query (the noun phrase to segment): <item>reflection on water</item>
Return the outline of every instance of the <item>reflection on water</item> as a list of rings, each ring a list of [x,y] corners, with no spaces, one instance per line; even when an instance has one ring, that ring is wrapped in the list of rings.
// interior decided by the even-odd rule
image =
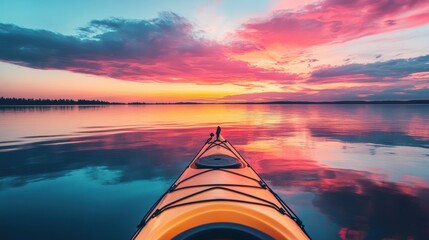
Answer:
[[[310,235],[317,239],[429,239],[429,126],[429,105],[166,105],[152,106],[54,107],[32,107],[0,108],[0,231],[4,239],[62,239],[128,239],[145,212],[181,172],[217,125],[223,126],[223,133],[303,220]]]

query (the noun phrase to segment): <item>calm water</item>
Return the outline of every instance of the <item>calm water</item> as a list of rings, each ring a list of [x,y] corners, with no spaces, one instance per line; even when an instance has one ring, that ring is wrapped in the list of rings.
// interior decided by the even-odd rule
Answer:
[[[152,105],[148,106],[58,107],[0,108],[0,239],[128,239],[147,210],[182,171],[217,125],[223,126],[223,133],[270,185],[292,208],[304,222],[308,233],[315,239],[429,239],[429,105]]]

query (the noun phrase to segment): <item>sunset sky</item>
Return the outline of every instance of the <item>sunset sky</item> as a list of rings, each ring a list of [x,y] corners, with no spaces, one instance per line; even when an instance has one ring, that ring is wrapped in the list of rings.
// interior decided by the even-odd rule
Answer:
[[[180,1],[94,0],[90,1],[24,0],[1,0],[0,5],[0,97],[95,99],[126,102],[133,101],[160,102],[191,101],[213,102],[286,100],[291,101],[385,100],[429,99],[429,0],[332,0],[318,1],[268,0]]]

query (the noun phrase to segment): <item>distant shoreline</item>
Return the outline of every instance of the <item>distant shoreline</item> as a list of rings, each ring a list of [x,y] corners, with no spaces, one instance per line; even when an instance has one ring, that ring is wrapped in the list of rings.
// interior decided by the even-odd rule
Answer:
[[[0,97],[0,107],[29,106],[92,106],[115,105],[184,105],[207,104],[288,104],[292,105],[301,104],[322,104],[326,105],[333,104],[429,104],[429,100],[403,100],[405,101],[397,100],[369,101],[298,101],[278,101],[256,102],[215,102],[211,103],[199,102],[131,102],[127,103],[117,102],[112,102],[97,100],[89,100],[55,99],[36,99],[14,98],[8,98]]]

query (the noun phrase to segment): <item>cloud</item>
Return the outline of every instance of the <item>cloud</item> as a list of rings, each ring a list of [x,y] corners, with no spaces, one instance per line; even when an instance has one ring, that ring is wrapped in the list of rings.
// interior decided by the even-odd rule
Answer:
[[[291,11],[289,10],[280,10],[275,12],[271,17],[267,18],[254,19],[242,24],[241,28],[236,33],[235,37],[242,40],[246,40],[258,46],[268,47],[272,45],[281,45],[282,47],[297,48],[303,48],[330,43],[344,42],[362,37],[390,31],[418,26],[429,22],[428,14],[429,2],[424,0],[409,0],[381,1],[359,0],[350,1],[348,0],[326,0],[319,2],[306,5],[303,9]]]
[[[374,86],[370,87],[366,86],[350,87],[338,87],[330,89],[325,89],[317,90],[309,88],[307,89],[303,89],[297,92],[261,92],[249,93],[226,96],[221,100],[228,101],[263,102],[270,101],[353,101],[362,100],[360,101],[368,100],[372,101],[385,100],[426,100],[429,95],[429,87],[420,88],[415,90],[414,85],[405,85],[403,86]]]
[[[388,77],[402,78],[410,75],[414,73],[425,72],[429,72],[429,55],[426,55],[415,58],[405,59],[395,59],[383,62],[370,63],[366,64],[349,64],[341,66],[325,68],[315,71],[311,74],[312,80],[310,81],[315,81],[319,82],[324,80],[321,79],[327,78],[354,75],[362,75],[371,77],[381,79]]]
[[[203,83],[208,84],[235,82],[242,82],[253,80],[287,81],[291,79],[296,79],[297,75],[254,67],[243,61],[235,60],[230,57],[231,47],[204,38],[201,32],[196,31],[191,23],[184,18],[173,13],[162,13],[157,18],[149,20],[132,20],[118,19],[94,20],[87,27],[81,28],[79,36],[67,36],[49,31],[28,29],[9,24],[0,24],[0,60],[28,67],[40,69],[57,69],[134,81],[185,82]]]

